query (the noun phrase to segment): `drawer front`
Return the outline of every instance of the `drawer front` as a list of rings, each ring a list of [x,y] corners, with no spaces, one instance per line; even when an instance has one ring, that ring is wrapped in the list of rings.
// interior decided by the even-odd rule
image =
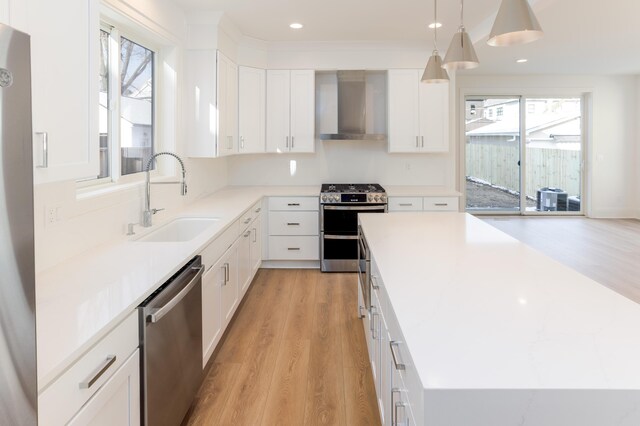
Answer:
[[[298,212],[274,211],[269,213],[269,235],[319,235],[319,212]]]
[[[60,377],[47,388],[38,398],[39,426],[66,424],[75,414],[125,362],[136,349],[139,343],[138,326],[138,312],[134,311],[119,325],[78,360]]]
[[[396,357],[397,362],[404,365],[404,369],[395,370],[403,380],[404,387],[412,415],[416,415],[421,419],[423,388],[411,356],[405,343],[404,337],[401,331],[396,317],[389,303],[386,303],[387,308],[384,314],[384,319],[388,329],[390,342],[399,342],[392,350]],[[381,297],[388,301],[387,294],[383,291]],[[392,354],[392,368],[395,368],[395,362]]]
[[[423,205],[424,211],[458,211],[459,197],[424,197],[423,201]]]
[[[272,260],[319,260],[319,236],[269,236],[269,258]]]
[[[423,208],[423,202],[422,197],[390,197],[388,203],[388,209],[390,212],[399,211],[421,211]]]
[[[270,197],[268,203],[270,211],[319,211],[319,197]]]
[[[240,231],[238,225],[239,221],[237,221],[233,224],[212,242],[200,253],[202,257],[202,263],[205,267],[205,271],[209,270],[215,263],[234,242],[237,238]]]

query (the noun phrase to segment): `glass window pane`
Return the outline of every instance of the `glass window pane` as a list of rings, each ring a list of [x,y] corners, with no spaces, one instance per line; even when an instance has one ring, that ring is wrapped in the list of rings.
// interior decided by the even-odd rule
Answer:
[[[520,98],[482,97],[467,97],[465,102],[466,152],[465,172],[466,176],[466,210],[472,212],[520,212]]]
[[[581,212],[581,184],[582,138],[581,98],[540,98],[536,99],[527,99],[526,118],[527,133],[526,142],[526,199],[533,201],[536,205],[526,207],[528,211],[556,212],[563,211]]]
[[[110,121],[109,107],[110,103],[109,90],[109,35],[105,30],[100,30],[100,57],[99,80],[99,158],[100,168],[98,178],[102,178],[110,176],[110,139],[109,135]]]
[[[123,37],[121,41],[120,75],[121,79],[120,126],[121,174],[125,175],[143,171],[149,158],[153,155],[154,145],[154,52]]]

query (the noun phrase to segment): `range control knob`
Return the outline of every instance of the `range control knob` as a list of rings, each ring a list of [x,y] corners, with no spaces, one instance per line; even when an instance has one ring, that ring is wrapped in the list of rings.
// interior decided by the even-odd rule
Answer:
[[[385,196],[387,195],[381,195],[380,200],[380,201],[385,202],[386,202],[387,197]]]
[[[321,202],[325,202],[327,201],[327,197],[326,195],[322,195],[321,200],[323,201]]]
[[[338,202],[340,201],[340,197],[338,195],[334,195],[333,200],[334,202]]]
[[[372,202],[374,197],[372,196],[374,195],[370,194],[368,196],[368,201],[371,202]]]
[[[376,202],[380,200],[380,197],[377,193],[374,198]]]

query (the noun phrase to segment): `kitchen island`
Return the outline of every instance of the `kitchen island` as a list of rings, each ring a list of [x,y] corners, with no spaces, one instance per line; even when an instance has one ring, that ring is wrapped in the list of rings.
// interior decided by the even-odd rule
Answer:
[[[540,253],[474,217],[463,213],[393,213],[385,215],[360,214],[359,221],[371,253],[371,310],[364,315],[365,329],[383,424],[407,424],[461,426],[533,425],[538,426],[600,426],[640,424],[640,305]]]

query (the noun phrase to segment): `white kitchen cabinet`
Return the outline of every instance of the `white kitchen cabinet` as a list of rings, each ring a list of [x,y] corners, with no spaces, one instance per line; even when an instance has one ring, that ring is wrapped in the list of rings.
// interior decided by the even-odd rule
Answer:
[[[425,84],[420,82],[422,70],[408,69],[393,69],[388,72],[389,153],[426,153],[449,152],[449,84]]]
[[[224,156],[232,154],[237,151],[238,143],[238,73],[237,65],[219,51],[217,51],[217,98],[218,120],[218,156]]]
[[[138,357],[139,333],[138,312],[134,311],[95,345],[78,359],[57,379],[46,388],[38,397],[38,406],[39,426],[67,424],[72,418],[76,424],[91,424],[90,420],[97,422],[103,417],[98,413],[104,413],[106,419],[135,419],[134,415],[139,415],[140,398],[139,387],[139,365]],[[131,424],[125,422],[103,423],[106,424]],[[129,407],[139,407],[134,414]],[[136,372],[130,370],[133,363],[136,367]],[[135,354],[136,361],[130,358]]]
[[[418,196],[408,197],[399,197],[393,196],[388,198],[388,208],[389,212],[408,212],[423,211],[427,212],[444,211],[458,211],[459,198],[456,196],[441,196],[437,197],[433,196],[422,197]]]
[[[35,183],[95,177],[99,174],[99,148],[97,120],[98,106],[98,94],[99,6],[97,0],[80,1],[70,0],[53,1],[45,0],[29,0],[26,4],[26,30],[31,36],[32,113],[34,153]],[[61,52],[69,53],[61,62]]]
[[[243,66],[238,66],[238,83],[239,93],[238,97],[239,111],[238,115],[239,137],[238,152],[242,154],[257,153],[262,153],[266,151],[266,80],[266,70]]]
[[[219,51],[213,50],[189,50],[185,52],[186,98],[185,118],[187,133],[186,147],[188,156],[192,157],[213,158],[232,154],[237,151],[238,141],[238,84],[237,65]]]
[[[407,211],[423,211],[423,201],[422,197],[389,197],[388,202],[388,212]]]
[[[67,425],[72,426],[110,426],[114,425],[129,426],[140,426],[141,407],[140,402],[140,365],[139,348],[135,351],[124,364],[81,409]]]
[[[288,152],[305,153],[313,153],[315,148],[315,72],[311,70],[267,70],[267,112],[266,139],[267,152],[284,153]]]
[[[270,197],[268,203],[269,208],[268,217],[268,260],[319,260],[319,197]]]
[[[222,283],[224,279],[225,272],[221,264],[216,264],[211,266],[203,276],[202,281],[202,321],[203,343],[203,368],[205,367],[222,335],[221,296]]]
[[[221,295],[221,304],[222,326],[226,328],[234,314],[239,302],[238,269],[238,252],[239,240],[237,240],[214,266],[220,275]]]
[[[253,233],[249,226],[239,238],[238,249],[238,277],[239,297],[242,298],[249,286],[253,277],[252,273],[251,250],[251,242],[253,237]]]
[[[257,217],[253,223],[251,229],[252,235],[250,251],[251,269],[251,277],[255,276],[256,272],[260,268],[262,261],[262,222],[261,217]]]

